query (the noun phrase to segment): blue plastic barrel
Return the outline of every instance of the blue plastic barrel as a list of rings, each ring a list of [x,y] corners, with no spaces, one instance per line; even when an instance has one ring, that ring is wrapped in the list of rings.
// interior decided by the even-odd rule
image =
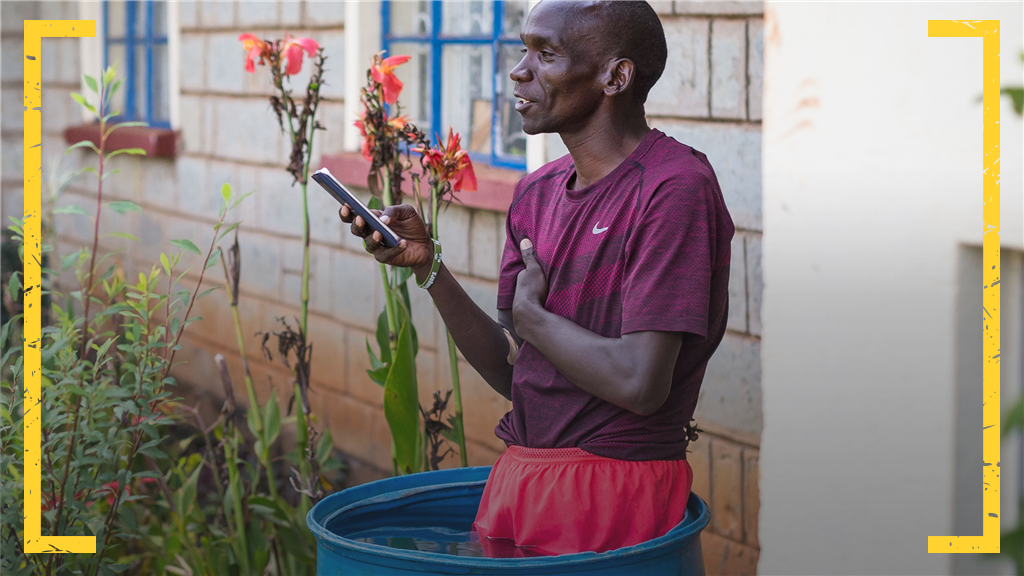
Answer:
[[[709,511],[705,501],[691,493],[685,519],[667,534],[639,545],[601,553],[590,552],[566,555],[523,558],[487,558],[460,556],[387,547],[345,538],[371,525],[416,525],[419,520],[440,526],[459,526],[467,532],[477,510],[490,467],[473,467],[422,473],[385,479],[353,487],[329,496],[314,506],[307,516],[307,525],[317,539],[318,576],[334,576],[428,574],[534,575],[555,574],[630,575],[705,575],[699,533],[709,523]]]

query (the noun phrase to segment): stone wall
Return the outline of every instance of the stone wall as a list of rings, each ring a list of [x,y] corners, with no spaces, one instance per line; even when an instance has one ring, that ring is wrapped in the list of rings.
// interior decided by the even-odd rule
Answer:
[[[314,158],[343,151],[342,127],[352,120],[344,96],[345,5],[340,2],[182,2],[180,6],[180,155],[175,159],[121,157],[104,198],[134,200],[144,212],[104,216],[104,230],[122,230],[140,237],[138,244],[107,237],[105,246],[130,248],[119,257],[126,270],[148,269],[173,238],[189,238],[202,248],[209,244],[224,182],[252,195],[232,217],[241,219],[242,277],[240,308],[248,355],[261,401],[273,390],[287,403],[291,373],[281,364],[263,359],[256,330],[275,330],[278,316],[293,320],[298,315],[301,274],[301,195],[284,168],[288,145],[267,103],[269,80],[265,72],[244,73],[238,34],[251,31],[262,37],[281,37],[286,32],[318,39],[328,56],[321,122],[328,128],[314,140]],[[707,371],[695,420],[705,432],[691,447],[695,489],[712,507],[712,523],[702,537],[708,573],[753,573],[758,553],[758,464],[761,429],[760,346],[761,322],[761,136],[762,5],[758,2],[676,2],[653,2],[663,19],[670,53],[665,75],[649,96],[650,124],[706,153],[716,171],[737,229],[733,245],[728,333]],[[366,347],[384,304],[377,265],[338,222],[336,203],[314,186],[309,191],[312,228],[309,335],[314,344],[312,404],[321,425],[329,427],[339,448],[350,457],[352,484],[390,474],[390,436],[382,410],[382,389],[368,379]],[[504,213],[453,206],[441,217],[446,262],[477,304],[494,315],[498,267],[504,236]],[[21,213],[20,21],[25,18],[76,18],[78,3],[3,3],[3,212]],[[237,383],[241,381],[241,360],[225,292],[219,290],[198,301],[196,312],[204,318],[187,334],[179,358],[188,362],[173,373],[194,390],[211,392],[211,396],[192,395],[212,411],[219,407],[213,357],[218,351],[226,356]],[[81,121],[67,92],[79,89],[76,40],[44,40],[44,161],[63,153],[62,128]],[[511,406],[460,359],[470,465],[491,465],[505,446],[493,434],[494,425]],[[411,290],[420,346],[417,362],[421,402],[428,405],[432,391],[451,388],[442,324],[425,291]],[[91,229],[80,216],[57,220],[63,254],[91,240]],[[61,201],[95,207],[95,187],[82,180]],[[545,138],[548,160],[565,153],[556,135]],[[211,268],[205,282],[222,283],[220,266]],[[85,154],[68,156],[63,168],[74,169]],[[451,456],[441,466],[457,465]]]

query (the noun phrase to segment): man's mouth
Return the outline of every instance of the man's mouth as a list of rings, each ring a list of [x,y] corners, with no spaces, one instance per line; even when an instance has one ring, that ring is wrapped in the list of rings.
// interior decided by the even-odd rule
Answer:
[[[533,101],[522,97],[517,97],[518,99],[515,105],[515,109],[520,112],[529,105],[534,103]]]

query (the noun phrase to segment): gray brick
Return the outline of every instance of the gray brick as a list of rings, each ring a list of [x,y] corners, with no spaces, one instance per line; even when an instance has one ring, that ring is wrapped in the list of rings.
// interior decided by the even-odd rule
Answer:
[[[51,88],[42,90],[42,129],[45,133],[62,132],[64,128],[72,124],[78,124],[81,120],[79,105],[72,100],[66,91],[56,88]]]
[[[466,274],[470,274],[469,261],[469,231],[471,218],[469,210],[450,203],[447,208],[442,207],[439,211],[439,237],[443,247],[443,260],[447,268],[452,272]]]
[[[5,130],[21,130],[24,125],[25,117],[24,115],[25,109],[23,102],[25,96],[20,88],[5,88],[0,90],[0,109],[0,126],[3,126]]]
[[[109,171],[117,170],[118,172],[104,180],[104,197],[109,194],[114,197],[138,201],[142,199],[142,186],[146,160],[139,156],[121,155],[107,161],[105,169]]]
[[[278,234],[297,237],[301,237],[303,233],[303,223],[301,190],[298,185],[292,186],[292,176],[283,169],[266,168],[259,171],[259,188],[256,194],[260,196],[260,211],[257,222],[260,229]]]
[[[762,14],[764,10],[764,3],[756,1],[733,1],[727,0],[705,1],[675,0],[675,14],[680,15],[690,14],[713,15],[733,15]]]
[[[205,191],[208,186],[209,160],[188,156],[183,156],[178,158],[175,164],[176,169],[178,186],[177,199],[178,207],[181,211],[196,215],[205,214],[207,209]]]
[[[762,113],[763,85],[763,55],[764,33],[762,19],[750,19],[748,25],[748,120],[760,120]]]
[[[23,159],[23,141],[20,134],[5,134],[2,138],[2,154],[0,154],[0,172],[3,180],[18,180],[22,179],[22,172],[24,164]],[[6,124],[3,129],[7,129]],[[63,153],[58,150],[56,152]]]
[[[245,292],[252,292],[260,296],[274,299],[278,298],[280,291],[280,243],[278,239],[256,233],[240,234],[239,240],[242,264],[242,269],[240,285]]]
[[[272,26],[276,23],[278,11],[277,2],[270,0],[244,0],[238,3],[238,25],[243,28],[258,26]]]
[[[205,120],[204,113],[205,107],[202,97],[183,94],[180,99],[179,107],[180,111],[180,129],[185,153],[199,154],[205,152],[205,142],[204,138],[208,123]]]
[[[324,49],[325,61],[324,85],[320,92],[322,96],[328,98],[335,98],[340,100],[344,98],[345,58],[345,36],[343,32],[318,32],[312,35]],[[330,2],[344,11],[344,2]],[[298,86],[305,87],[308,83],[304,82]],[[310,4],[306,4],[308,13]]]
[[[731,244],[731,260],[729,284],[729,305],[727,329],[743,332],[747,332],[747,301],[744,248],[744,237],[743,233],[737,233],[734,237]]]
[[[711,24],[712,35],[711,40],[711,115],[716,118],[745,119],[746,115],[746,21],[714,19]]]
[[[708,113],[708,93],[709,79],[708,40],[710,21],[704,18],[680,18],[668,20],[663,24],[669,48],[669,54],[665,72],[651,91],[646,106],[647,113],[655,115],[668,115],[698,117],[706,117]]]
[[[737,227],[749,230],[761,230],[762,199],[761,194],[761,135],[759,126],[724,123],[706,123],[687,121],[657,119],[652,121],[652,125],[685,144],[689,145],[706,154],[715,171],[732,218]]]
[[[282,162],[280,131],[276,120],[264,99],[221,99],[215,102],[215,134],[213,151],[219,157],[250,162],[264,162],[276,164]]]
[[[223,28],[232,26],[234,22],[234,2],[222,0],[203,0],[199,6],[199,26],[207,28]]]
[[[305,4],[305,22],[307,26],[321,27],[335,25],[343,25],[345,18],[345,3],[337,0],[307,0]]]
[[[360,327],[371,331],[375,330],[378,315],[384,308],[384,300],[377,298],[378,289],[377,285],[382,282],[379,267],[376,261],[368,255],[362,256],[340,251],[332,251],[333,260],[332,265],[333,282],[331,291],[332,315],[344,324]]]
[[[59,67],[58,38],[43,38],[41,41],[42,54],[41,59],[41,77],[44,88],[50,85],[56,81]],[[55,4],[46,2],[44,5]]]
[[[0,77],[3,81],[20,81],[23,77],[23,43],[21,38],[3,38],[0,42],[0,70],[2,70]]]
[[[300,24],[303,5],[302,0],[280,0],[280,16],[278,24],[285,26],[291,26]]]
[[[183,0],[179,3],[180,23],[183,29],[188,29],[195,28],[198,24],[197,15],[198,9],[196,0]]]
[[[344,126],[347,119],[345,115],[345,107],[341,102],[321,101],[318,111],[317,118],[322,125],[326,127],[326,130],[319,130],[315,133],[313,156],[314,162],[325,154],[338,153],[344,151]]]
[[[139,260],[146,262],[159,263],[159,256],[163,249],[167,239],[164,235],[164,220],[156,214],[144,212],[139,215],[137,222],[137,229],[133,232],[140,240],[133,251]]]
[[[2,13],[2,31],[6,33],[9,32],[19,34],[23,32],[23,20],[39,19],[39,12],[42,2],[26,1],[16,1],[14,2],[3,2]]]
[[[181,35],[180,48],[180,83],[182,90],[202,91],[205,87],[205,73],[207,49],[207,38],[206,34],[185,33]]]
[[[760,437],[763,425],[762,412],[760,340],[727,332],[714,356],[710,359],[700,393],[694,418],[700,423],[707,422],[719,427],[735,431],[748,437]]]
[[[80,64],[79,49],[80,41],[76,38],[70,38],[66,39],[58,39],[59,67],[57,77],[58,81],[65,84],[77,84],[80,80]]]
[[[443,332],[440,328],[441,320],[439,315],[428,292],[415,285],[415,277],[409,281],[410,301],[412,308],[414,325],[416,326],[418,338],[421,347],[425,347],[445,352],[443,335],[439,336]]]
[[[48,2],[40,2],[39,14],[38,18],[42,20],[56,20],[63,19],[63,6],[64,2],[50,1]]]
[[[651,1],[649,3],[659,15],[666,16],[670,16],[674,13],[673,10],[673,4],[672,0],[657,0]]]
[[[212,154],[216,151],[215,147],[216,143],[216,126],[215,119],[217,107],[217,100],[213,98],[203,98],[203,114],[204,124],[202,142],[203,153],[208,154]]]
[[[761,259],[762,255],[762,239],[760,234],[751,234],[746,237],[747,269],[748,301],[750,333],[758,336],[762,335],[761,312],[761,307],[763,288],[762,265]]]
[[[499,234],[499,228],[504,228],[504,221],[500,214],[491,211],[479,210],[473,210],[470,238],[470,269],[473,276],[493,280],[498,280],[500,259],[503,246],[498,242]]]
[[[144,200],[147,204],[172,209],[177,206],[177,177],[176,164],[174,160],[165,158],[152,158],[147,161],[144,169],[142,190]]]
[[[235,169],[236,165],[232,163],[216,161],[209,162],[209,174],[207,187],[203,191],[203,195],[206,199],[206,212],[202,215],[211,218],[217,218],[223,203],[223,197],[221,191],[222,185],[226,183],[230,185],[234,188],[236,181]]]
[[[316,245],[310,245],[310,281],[309,285],[310,295],[309,306],[312,311],[330,313],[331,303],[331,266],[333,257],[327,248]],[[300,306],[301,300],[302,265],[303,255],[302,244],[300,240],[283,242],[284,256],[282,263],[283,276],[282,295],[282,300],[296,307]]]
[[[208,90],[227,93],[243,93],[243,77],[246,73],[244,69],[244,52],[238,39],[238,33],[211,34],[207,40],[209,48],[206,54],[206,86]]]
[[[60,236],[84,243],[91,242],[93,235],[93,226],[89,217],[78,214],[54,214],[54,226]],[[88,214],[94,216],[96,208],[95,198],[90,199],[76,194],[69,193],[64,195],[57,201],[57,207],[62,207],[74,205],[84,210]],[[19,200],[16,210],[8,212],[7,197],[9,193],[5,192],[4,216],[20,217],[22,213],[21,195],[13,195]]]

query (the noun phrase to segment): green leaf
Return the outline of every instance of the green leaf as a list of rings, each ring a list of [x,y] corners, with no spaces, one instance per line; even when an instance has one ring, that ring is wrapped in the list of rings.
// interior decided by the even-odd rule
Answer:
[[[264,418],[264,436],[267,448],[275,442],[280,432],[281,426],[281,417],[275,393],[271,393],[269,400],[265,407]]]
[[[74,205],[69,205],[53,210],[53,214],[76,214],[80,215],[89,216],[89,214],[82,208],[78,206]]]
[[[371,364],[372,370],[377,370],[383,367],[385,367],[385,363],[379,360],[374,352],[370,346],[368,338],[366,338],[366,347],[367,351]]]
[[[160,253],[160,261],[166,274],[169,276],[171,275],[171,266],[169,261],[165,253]]]
[[[76,92],[72,92],[71,95],[72,99],[74,100],[84,108],[90,112],[95,115],[96,111],[95,107],[88,103],[84,96]]]
[[[123,79],[119,79],[111,85],[107,92],[107,100],[108,102],[112,100],[114,96],[123,84]],[[116,113],[112,115],[112,116],[116,116]]]
[[[389,327],[387,317],[387,310],[381,312],[378,318],[377,327],[375,336],[380,350],[380,361],[384,364],[390,364],[392,360],[389,341],[390,337]]]
[[[99,93],[99,88],[95,78],[88,75],[83,75],[84,80],[88,88],[93,92],[97,94]]]
[[[367,205],[368,208],[372,210],[383,210],[384,208],[382,201],[376,196],[371,196],[371,197]]]
[[[1002,432],[1004,435],[1009,433],[1016,428],[1020,428],[1024,431],[1024,398],[1023,396],[1010,411],[1004,419]],[[1022,526],[1024,526],[1024,517],[1022,517]]]
[[[333,447],[333,439],[329,429],[327,429],[321,436],[316,449],[316,459],[319,464],[323,465],[330,456],[331,451]]]
[[[203,255],[199,248],[195,246],[196,245],[189,240],[185,239],[174,239],[169,241],[170,243],[180,248],[194,253],[199,255]]]
[[[440,431],[442,436],[454,444],[458,445],[459,440],[463,426],[462,418],[458,418],[454,415],[450,415],[447,420],[450,427],[451,428]]]
[[[232,189],[230,183],[223,183],[221,189],[221,194],[225,204],[229,203],[231,196]]]
[[[180,513],[186,515],[195,501],[198,479],[203,467],[197,465],[182,488],[183,503],[190,508],[183,509]]]
[[[20,276],[18,272],[14,272],[11,276],[8,282],[8,290],[11,297],[14,302],[19,302],[21,299],[21,291],[22,286],[20,280]]]
[[[141,148],[126,148],[122,149],[118,149],[106,155],[108,160],[112,158],[122,154],[135,155],[140,155],[144,156],[147,155],[146,151]]]
[[[124,214],[130,211],[139,212],[143,209],[133,202],[129,201],[114,201],[107,203],[107,206],[120,214]]]
[[[109,137],[112,132],[118,129],[128,127],[148,127],[148,124],[146,122],[134,121],[129,121],[127,122],[120,122],[111,126],[107,131],[105,137]]]
[[[218,237],[218,241],[226,235],[237,228],[241,222],[235,222],[219,233]]]
[[[119,232],[111,232],[104,235],[104,237],[109,236],[121,238],[133,241],[137,241],[140,239],[133,235],[127,233]]]
[[[415,360],[408,319],[401,324],[395,359],[391,366],[385,383],[384,400],[384,408],[385,416],[392,433],[395,460],[401,473],[406,474],[417,472],[418,454],[422,455],[422,448],[419,444],[419,411]]]
[[[229,210],[234,208],[244,200],[253,194],[256,191],[254,190],[236,198],[231,204]]]
[[[205,269],[210,269],[208,268],[215,266],[219,262],[219,258],[222,251],[218,248],[213,251],[208,259]]]
[[[1018,115],[1024,114],[1024,87],[1005,87],[1001,89],[1001,94],[1010,96],[1012,100],[1014,109]]]
[[[70,146],[65,150],[65,155],[69,154],[72,150],[83,147],[87,147],[99,155],[99,150],[93,142],[89,140],[84,140],[76,143]],[[85,172],[84,168],[82,171]]]
[[[103,85],[105,86],[109,85],[111,81],[115,78],[116,74],[116,67],[112,64],[107,67],[104,71],[101,80]]]

